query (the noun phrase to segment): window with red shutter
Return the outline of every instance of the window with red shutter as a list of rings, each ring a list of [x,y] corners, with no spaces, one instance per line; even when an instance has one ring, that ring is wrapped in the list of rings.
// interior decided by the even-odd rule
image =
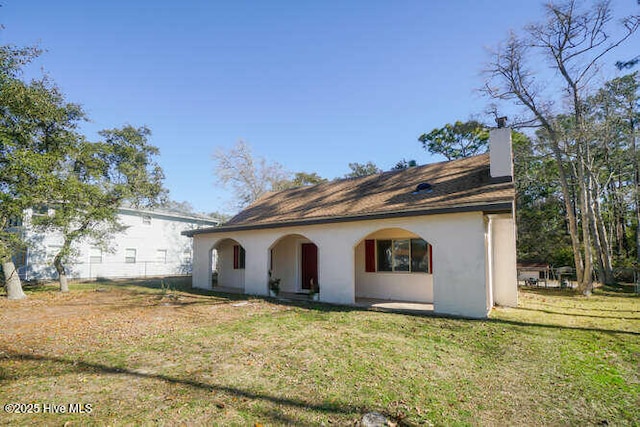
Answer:
[[[238,269],[239,267],[239,249],[240,249],[239,245],[234,245],[233,248],[233,267],[234,269]]]
[[[365,249],[365,272],[398,272],[427,273],[432,274],[433,269],[432,250],[432,245],[422,239],[408,239],[385,239],[381,240],[367,239],[364,241]]]

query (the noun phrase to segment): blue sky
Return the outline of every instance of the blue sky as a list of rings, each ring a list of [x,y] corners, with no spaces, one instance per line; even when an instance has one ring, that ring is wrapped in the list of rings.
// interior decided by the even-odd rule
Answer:
[[[420,164],[442,160],[425,152],[416,138],[422,133],[456,120],[482,118],[489,101],[475,91],[482,86],[481,70],[488,57],[486,50],[506,38],[510,29],[517,30],[542,16],[541,1],[370,0],[170,1],[117,0],[101,1],[2,0],[0,42],[21,45],[38,45],[47,51],[31,68],[30,72],[44,70],[62,89],[70,101],[82,104],[92,120],[83,130],[91,137],[97,130],[130,124],[148,126],[152,131],[151,143],[160,148],[160,159],[172,199],[190,202],[196,210],[234,212],[232,197],[216,180],[212,155],[217,147],[230,148],[241,138],[252,146],[254,154],[282,164],[289,171],[315,172],[329,179],[348,173],[348,163],[372,161],[384,170],[391,168],[399,159],[416,159]],[[612,4],[616,14],[640,13],[636,0],[615,0]],[[633,58],[638,52],[638,37],[619,52]]]

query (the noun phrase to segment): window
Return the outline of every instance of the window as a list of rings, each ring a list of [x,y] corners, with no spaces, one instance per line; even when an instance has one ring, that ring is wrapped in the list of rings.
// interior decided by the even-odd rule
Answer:
[[[92,264],[101,264],[102,262],[102,250],[99,248],[95,248],[95,247],[90,249],[89,256],[89,262]]]
[[[11,217],[8,222],[8,227],[19,227],[23,225],[22,220],[20,217],[16,216],[15,217]]]
[[[44,205],[38,205],[33,208],[32,213],[33,216],[47,216],[49,212],[48,206]]]
[[[145,225],[150,225],[151,223],[151,216],[147,215],[143,215],[142,218],[142,223]]]
[[[429,263],[430,245],[425,241],[421,239],[411,239],[411,272],[429,272]]]
[[[27,260],[27,254],[26,250],[21,250],[15,254],[12,258],[16,267],[21,267],[26,266]]]
[[[244,249],[242,246],[238,245],[234,245],[233,248],[233,268],[236,269],[244,269],[245,267],[246,254]]]
[[[182,255],[182,262],[186,264],[190,263],[191,261],[191,250],[188,248],[187,248],[183,250]]]
[[[365,240],[365,272],[419,272],[432,273],[431,251],[431,245],[422,239],[387,239],[383,240]]]
[[[136,249],[132,248],[129,248],[125,249],[125,263],[136,263]]]
[[[156,251],[156,261],[160,263],[166,263],[167,261],[167,250],[165,249],[161,249]]]
[[[393,271],[392,240],[378,240],[376,245],[377,251],[377,271]]]

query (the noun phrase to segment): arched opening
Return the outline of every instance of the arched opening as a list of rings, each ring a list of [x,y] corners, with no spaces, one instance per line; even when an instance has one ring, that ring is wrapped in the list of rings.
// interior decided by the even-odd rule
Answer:
[[[433,295],[434,283],[433,278],[432,245],[423,237],[401,228],[385,228],[371,233],[361,240],[355,247],[355,299],[375,299],[427,303],[433,303]]]
[[[282,237],[272,244],[269,250],[269,269],[272,279],[280,279],[280,292],[287,294],[298,294],[319,293],[318,262],[318,248],[314,242],[302,235],[296,234],[291,234]]]
[[[232,239],[223,239],[215,244],[211,249],[209,253],[211,280],[211,287],[216,290],[234,292],[244,292],[246,255],[244,249],[240,243]]]

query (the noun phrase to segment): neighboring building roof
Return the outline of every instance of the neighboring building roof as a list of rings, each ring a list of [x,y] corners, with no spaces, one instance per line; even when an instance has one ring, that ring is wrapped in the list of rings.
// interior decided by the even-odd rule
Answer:
[[[196,234],[321,223],[349,221],[467,211],[504,212],[512,210],[515,191],[511,177],[492,179],[489,175],[489,154],[482,154],[477,156],[376,174],[364,177],[338,180],[312,186],[300,187],[266,194],[222,226],[189,231],[183,233],[192,236]],[[425,183],[432,186],[421,185],[421,191],[416,191],[418,185]]]
[[[546,263],[535,263],[521,262],[517,263],[517,269],[530,270],[545,270],[550,268],[550,264]]]
[[[219,219],[196,213],[184,213],[158,208],[152,208],[140,209],[132,207],[119,207],[119,212],[124,214],[143,215],[147,215],[188,222],[196,222],[205,225],[217,226],[221,222]]]

